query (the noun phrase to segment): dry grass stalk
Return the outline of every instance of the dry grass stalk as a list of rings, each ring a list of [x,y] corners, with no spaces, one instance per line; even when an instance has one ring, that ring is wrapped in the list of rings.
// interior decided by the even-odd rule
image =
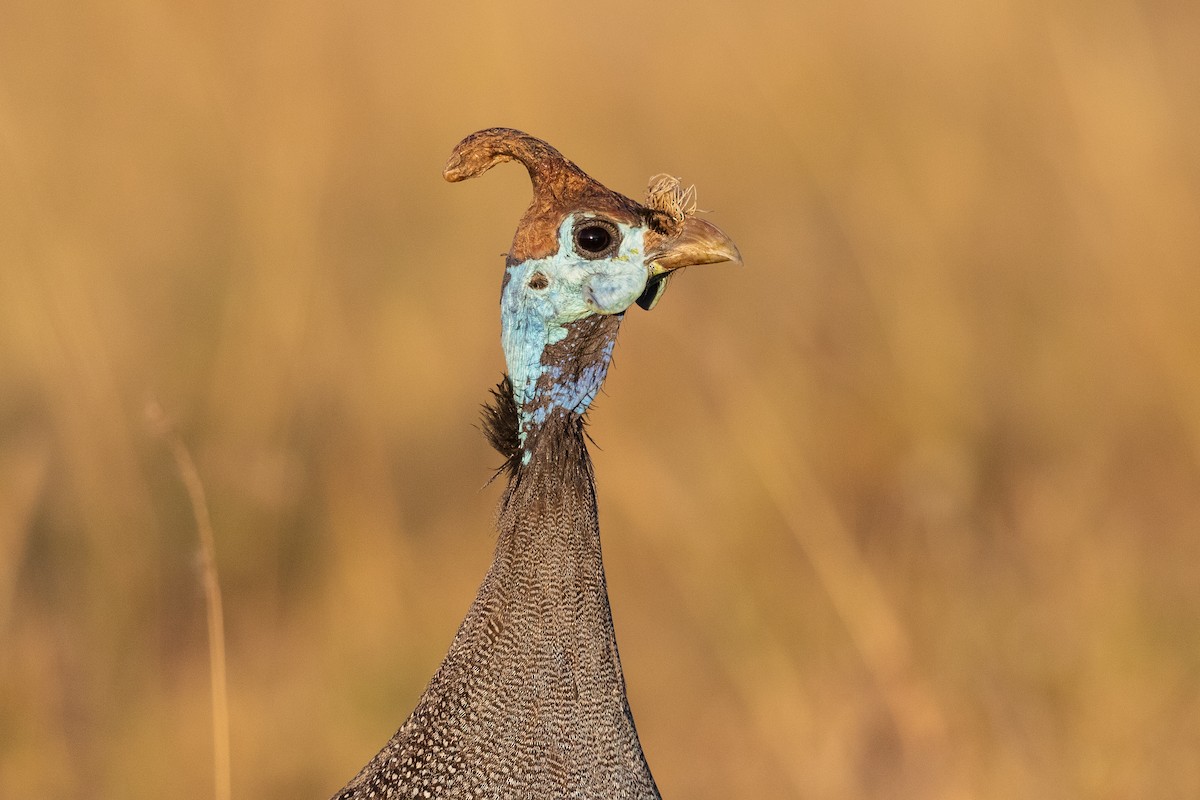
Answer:
[[[222,597],[215,557],[215,540],[203,483],[190,452],[157,401],[152,400],[147,403],[146,414],[152,427],[169,445],[191,506],[200,544],[201,569],[205,598],[209,640],[214,767],[214,800],[231,800],[231,754],[229,709]]]

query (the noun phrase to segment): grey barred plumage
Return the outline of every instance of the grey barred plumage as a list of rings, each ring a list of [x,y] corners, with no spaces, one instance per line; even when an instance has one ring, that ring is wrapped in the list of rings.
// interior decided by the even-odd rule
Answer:
[[[737,249],[718,229],[684,211],[655,208],[654,195],[645,207],[601,186],[544,142],[510,129],[491,129],[468,136],[455,150],[444,173],[450,181],[474,176],[504,160],[519,160],[530,170],[535,196],[515,235],[502,291],[503,342],[509,369],[484,417],[488,438],[505,457],[506,488],[502,497],[495,558],[443,661],[411,715],[379,753],[335,797],[341,800],[378,797],[647,799],[660,797],[639,741],[627,699],[605,582],[592,467],[585,444],[583,415],[604,378],[623,314],[635,302],[651,308],[663,294],[666,277],[679,267],[738,259]]]

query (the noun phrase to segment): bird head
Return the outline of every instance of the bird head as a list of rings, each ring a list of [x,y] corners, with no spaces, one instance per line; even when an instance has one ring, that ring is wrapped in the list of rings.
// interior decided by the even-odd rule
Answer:
[[[694,190],[683,190],[677,179],[660,175],[652,180],[643,205],[598,183],[547,143],[522,132],[503,127],[474,132],[456,146],[444,170],[445,179],[454,182],[477,176],[499,163],[515,159],[528,169],[534,195],[517,228],[508,256],[502,290],[502,339],[518,415],[521,444],[551,417],[584,413],[604,379],[622,315],[634,304],[650,311],[662,297],[671,274],[687,266],[741,260],[736,246],[715,226],[695,216]]]

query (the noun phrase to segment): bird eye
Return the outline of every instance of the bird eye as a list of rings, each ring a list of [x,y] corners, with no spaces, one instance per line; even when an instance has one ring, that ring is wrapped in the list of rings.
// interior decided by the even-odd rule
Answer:
[[[583,228],[577,233],[576,240],[580,247],[589,252],[596,253],[601,252],[607,248],[611,242],[611,236],[607,230],[599,226],[588,226]]]
[[[579,254],[587,258],[597,258],[607,256],[615,252],[618,241],[616,228],[606,221],[592,219],[583,221],[575,230],[574,237],[576,248]]]

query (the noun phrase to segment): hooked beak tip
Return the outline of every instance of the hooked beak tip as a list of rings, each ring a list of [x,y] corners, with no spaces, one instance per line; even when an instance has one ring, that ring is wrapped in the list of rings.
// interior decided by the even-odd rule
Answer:
[[[739,250],[730,238],[714,225],[695,217],[690,217],[685,221],[682,229],[676,236],[664,243],[664,248],[650,258],[652,275],[656,275],[690,266],[728,262],[742,264],[742,258]]]
[[[645,290],[636,303],[645,310],[652,310],[665,292],[669,279],[673,273],[686,267],[727,262],[742,263],[741,253],[732,240],[713,224],[689,216],[678,234],[663,244],[662,248],[652,253],[647,260],[650,275]]]

